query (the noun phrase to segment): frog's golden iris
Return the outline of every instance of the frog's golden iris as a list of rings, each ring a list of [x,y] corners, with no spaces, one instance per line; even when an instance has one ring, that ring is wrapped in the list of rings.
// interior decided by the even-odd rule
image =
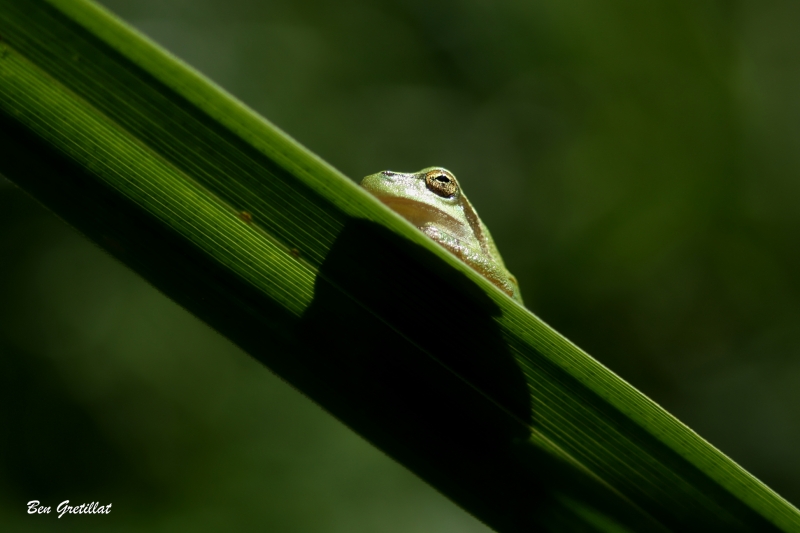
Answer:
[[[454,176],[444,169],[437,169],[426,173],[425,178],[426,185],[429,190],[442,197],[447,198],[452,197],[458,190],[458,186]]]

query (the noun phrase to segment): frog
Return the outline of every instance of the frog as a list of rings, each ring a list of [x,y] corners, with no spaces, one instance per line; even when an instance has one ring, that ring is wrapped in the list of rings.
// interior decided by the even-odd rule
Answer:
[[[411,173],[398,172],[386,170],[366,176],[361,180],[360,185],[384,204],[416,227],[433,240],[460,259],[513,299],[522,304],[522,298],[517,280],[508,270],[489,231],[467,198],[453,173],[442,167],[433,166]]]

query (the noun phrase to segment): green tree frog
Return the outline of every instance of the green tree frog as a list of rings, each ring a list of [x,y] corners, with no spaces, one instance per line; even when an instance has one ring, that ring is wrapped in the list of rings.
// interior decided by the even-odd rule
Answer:
[[[414,173],[384,171],[367,176],[361,182],[361,186],[442,246],[454,254],[506,293],[521,303],[522,299],[516,278],[508,271],[489,232],[462,191],[454,175],[446,169],[439,167],[430,167]]]

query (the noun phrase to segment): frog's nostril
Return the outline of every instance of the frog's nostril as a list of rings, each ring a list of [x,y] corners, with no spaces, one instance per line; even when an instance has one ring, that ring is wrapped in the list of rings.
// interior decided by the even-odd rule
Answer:
[[[385,176],[394,176],[397,174],[394,172],[390,171],[386,170],[388,171],[382,171],[382,174]]]

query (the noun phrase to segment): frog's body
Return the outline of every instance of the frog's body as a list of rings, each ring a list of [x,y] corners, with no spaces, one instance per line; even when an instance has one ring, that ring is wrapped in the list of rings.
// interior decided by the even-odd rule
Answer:
[[[361,183],[363,187],[434,240],[457,256],[505,292],[522,303],[516,278],[508,272],[487,228],[480,219],[459,186],[453,174],[441,167],[430,167],[415,173],[403,173],[384,171],[365,177]]]

